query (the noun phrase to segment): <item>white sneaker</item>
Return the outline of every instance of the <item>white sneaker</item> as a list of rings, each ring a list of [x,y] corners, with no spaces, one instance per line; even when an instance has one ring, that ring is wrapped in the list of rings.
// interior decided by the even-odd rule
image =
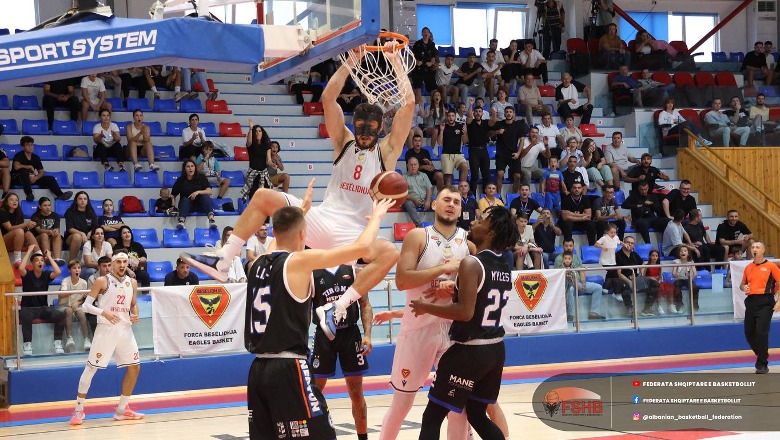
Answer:
[[[75,343],[72,337],[70,336],[69,336],[66,341],[65,347],[65,351],[69,353],[73,351],[75,348]]]
[[[64,352],[61,340],[55,340],[53,346],[54,344],[54,350],[55,354],[64,354]]]
[[[678,312],[676,305],[672,304],[670,304],[669,309],[671,314],[677,314]]]
[[[23,356],[32,356],[33,353],[32,346],[31,342],[24,342],[23,344],[23,348],[22,352]]]
[[[659,303],[658,308],[658,314],[661,315],[665,315],[666,313],[662,306]]]
[[[85,338],[84,343],[84,349],[85,351],[89,351],[91,348],[91,342],[90,338]]]

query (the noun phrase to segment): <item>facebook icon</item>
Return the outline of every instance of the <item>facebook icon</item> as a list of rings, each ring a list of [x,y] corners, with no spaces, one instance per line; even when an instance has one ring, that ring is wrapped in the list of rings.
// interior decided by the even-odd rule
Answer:
[[[632,397],[632,402],[635,404],[639,404],[641,401],[641,399],[639,395],[636,395]]]

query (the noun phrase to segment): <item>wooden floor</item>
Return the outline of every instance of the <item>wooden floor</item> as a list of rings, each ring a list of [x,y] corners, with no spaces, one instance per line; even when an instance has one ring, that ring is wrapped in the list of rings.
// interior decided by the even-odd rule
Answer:
[[[244,391],[238,388],[231,391],[234,398],[214,405],[209,409],[192,409],[192,402],[204,401],[203,396],[177,408],[163,408],[151,409],[144,420],[116,422],[110,418],[109,408],[116,404],[116,399],[95,399],[87,401],[86,409],[88,417],[82,426],[70,427],[62,416],[71,410],[73,402],[57,402],[48,404],[24,405],[10,409],[11,415],[31,414],[27,419],[0,425],[0,438],[12,438],[21,440],[120,439],[146,440],[165,439],[204,439],[235,440],[248,438],[245,405],[237,397]],[[538,380],[517,380],[525,375],[538,377],[540,372],[548,370],[553,374],[563,371],[600,371],[615,370],[615,360],[550,366],[544,365],[508,368],[505,377],[512,375],[502,387],[499,401],[507,417],[510,430],[510,439],[562,439],[608,438],[623,440],[665,439],[670,440],[691,440],[715,437],[729,439],[780,439],[780,433],[695,432],[677,433],[658,432],[636,434],[614,431],[589,431],[567,432],[555,430],[542,423],[535,415],[531,406],[532,396],[538,385]],[[742,352],[734,352],[731,357],[723,358],[722,354],[690,355],[619,360],[624,372],[627,366],[637,371],[658,371],[658,364],[676,365],[688,372],[743,372],[753,372],[752,368],[741,365],[746,355]],[[355,439],[349,399],[338,394],[327,399],[339,439]],[[369,439],[377,439],[382,420],[391,398],[391,394],[383,393],[367,396],[369,420]],[[427,403],[426,392],[419,392],[398,440],[418,439],[421,415]],[[143,409],[145,403],[161,399],[160,396],[140,396],[134,399],[137,409]],[[328,384],[331,391],[343,390],[343,381],[335,380]],[[386,381],[385,377],[367,379],[371,382]],[[736,368],[732,362],[735,358],[740,361]],[[446,430],[442,429],[442,438],[446,438]],[[688,365],[699,365],[700,369]]]

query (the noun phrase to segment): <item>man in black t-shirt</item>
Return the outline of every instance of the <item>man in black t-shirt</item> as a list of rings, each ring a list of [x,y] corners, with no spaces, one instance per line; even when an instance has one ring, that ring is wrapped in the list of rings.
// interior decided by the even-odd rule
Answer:
[[[463,63],[458,74],[461,77],[457,80],[456,84],[459,88],[462,102],[466,102],[468,96],[485,98],[485,87],[481,81],[475,81],[476,78],[480,78],[483,68],[477,61],[475,52],[468,53],[467,61]]]
[[[49,131],[53,130],[54,111],[56,107],[67,109],[70,113],[70,119],[76,121],[78,118],[80,107],[79,99],[75,95],[75,89],[70,79],[63,79],[61,80],[51,81],[44,83],[42,105],[47,114],[48,126]]]
[[[572,230],[584,231],[586,232],[589,245],[592,246],[596,243],[596,228],[595,223],[592,219],[591,205],[589,197],[583,194],[583,185],[578,182],[574,182],[570,190],[570,194],[561,197],[561,213],[559,223],[561,229],[565,240],[572,240]]]
[[[700,209],[692,209],[688,214],[689,222],[682,227],[689,236],[692,243],[699,251],[699,259],[695,262],[709,262],[713,259],[718,262],[725,261],[724,247],[711,241],[707,231],[702,222],[702,214]]]
[[[520,139],[526,136],[530,130],[528,126],[524,120],[519,121],[515,119],[515,114],[514,107],[505,107],[504,112],[505,119],[498,122],[496,110],[491,110],[491,118],[488,123],[492,130],[488,135],[497,137],[495,162],[497,172],[496,179],[497,193],[501,194],[502,185],[507,166],[513,181],[519,182],[522,177],[521,170],[521,162],[519,144]]]
[[[648,153],[643,153],[640,159],[640,164],[629,169],[627,173],[627,178],[623,178],[627,182],[632,183],[632,191],[637,191],[638,187],[641,182],[647,182],[651,191],[660,188],[656,188],[656,180],[661,179],[668,182],[670,179],[667,175],[652,165],[652,156]]]
[[[481,106],[474,106],[475,98],[469,98],[469,103],[467,106],[467,117],[466,121],[468,140],[469,167],[471,171],[471,177],[469,183],[473,192],[477,193],[477,185],[481,178],[484,187],[489,177],[490,159],[487,149],[487,145],[489,141],[489,131],[488,122],[482,119],[484,110]]]
[[[460,181],[466,181],[468,175],[469,165],[462,152],[462,146],[466,139],[466,133],[464,124],[456,122],[456,112],[451,109],[447,111],[446,121],[439,126],[438,144],[442,146],[441,162],[442,172],[444,175],[444,185],[450,187],[455,168],[459,170],[459,175]]]
[[[421,32],[422,38],[418,40],[413,44],[412,49],[416,62],[416,66],[412,71],[410,76],[415,95],[416,102],[421,102],[421,89],[423,84],[425,84],[427,91],[431,92],[437,88],[435,78],[438,67],[438,51],[433,40],[433,36],[428,27],[424,27]]]
[[[542,207],[529,195],[531,194],[530,185],[526,184],[521,184],[519,192],[519,196],[513,200],[511,202],[509,206],[511,214],[516,216],[523,212],[529,219],[534,211],[538,213],[542,213]]]
[[[443,188],[444,183],[443,175],[440,170],[436,170],[429,151],[422,148],[423,139],[419,134],[414,134],[412,142],[412,148],[407,150],[404,157],[404,161],[409,161],[409,159],[413,157],[417,159],[420,166],[420,172],[426,174],[433,185],[435,185],[439,191]]]
[[[690,194],[692,186],[690,180],[682,180],[678,189],[674,189],[669,192],[662,201],[662,206],[666,217],[670,219],[672,218],[671,214],[681,209],[689,215],[695,209],[697,209],[697,203],[694,197]]]
[[[44,174],[44,169],[39,156],[33,153],[34,145],[34,139],[29,136],[23,136],[20,141],[23,150],[14,155],[13,162],[12,180],[18,183],[23,187],[27,201],[34,201],[35,197],[32,190],[32,185],[37,184],[40,188],[48,189],[60,200],[68,200],[72,195],[71,191],[63,192],[55,178]]]
[[[758,40],[754,45],[754,51],[747,53],[744,58],[739,71],[744,71],[746,84],[747,85],[752,87],[754,79],[765,79],[764,84],[772,84],[773,75],[774,71],[770,70],[766,63],[766,56],[764,52],[764,43]]]
[[[32,322],[36,319],[54,322],[54,354],[63,354],[62,336],[65,325],[65,314],[55,307],[49,306],[46,293],[39,295],[22,297],[19,314],[22,330],[23,347],[22,354],[27,357],[33,354],[32,343]],[[39,252],[32,253],[37,249],[37,245],[30,245],[18,267],[19,274],[22,279],[22,292],[47,292],[51,281],[59,276],[61,272],[60,268],[53,260],[48,250],[45,256]],[[33,271],[27,271],[27,265],[32,254]],[[52,271],[43,269],[46,259],[52,267]]]
[[[639,232],[645,243],[650,243],[649,229],[651,228],[662,234],[669,221],[663,214],[661,204],[657,195],[649,192],[649,186],[647,182],[643,182],[639,184],[637,191],[632,192],[620,207],[631,210],[632,224],[633,228]]]
[[[645,293],[645,301],[643,309],[641,313],[642,316],[651,316],[655,315],[654,306],[658,293],[659,287],[659,282],[653,278],[642,276],[638,268],[636,269],[625,268],[625,269],[607,271],[604,287],[608,289],[612,289],[615,293],[621,294],[628,317],[633,315],[633,278],[636,278],[636,293]],[[617,266],[638,266],[644,264],[644,260],[633,250],[636,242],[633,237],[629,236],[623,240],[621,249],[615,252],[615,260]]]
[[[753,242],[752,233],[748,227],[739,220],[739,214],[737,210],[730,210],[727,215],[727,219],[718,226],[716,236],[716,243],[724,247],[725,256],[732,255],[735,260],[742,259],[745,251],[749,250]]]
[[[175,270],[166,275],[164,281],[164,286],[176,286],[195,285],[199,285],[199,281],[198,276],[191,272],[190,271],[190,265],[180,258],[178,258]]]
[[[563,177],[561,192],[561,196],[564,197],[571,194],[571,189],[576,182],[584,186],[585,182],[583,175],[576,169],[578,165],[578,160],[576,156],[573,155],[568,157],[566,167],[561,173]]]

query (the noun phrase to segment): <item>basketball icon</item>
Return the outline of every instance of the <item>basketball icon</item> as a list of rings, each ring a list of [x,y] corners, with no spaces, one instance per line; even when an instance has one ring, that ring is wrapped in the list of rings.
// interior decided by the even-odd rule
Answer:
[[[375,200],[388,199],[395,200],[394,207],[400,207],[406,199],[408,194],[408,184],[403,176],[394,171],[385,171],[375,176],[372,180],[370,186],[370,195]]]

